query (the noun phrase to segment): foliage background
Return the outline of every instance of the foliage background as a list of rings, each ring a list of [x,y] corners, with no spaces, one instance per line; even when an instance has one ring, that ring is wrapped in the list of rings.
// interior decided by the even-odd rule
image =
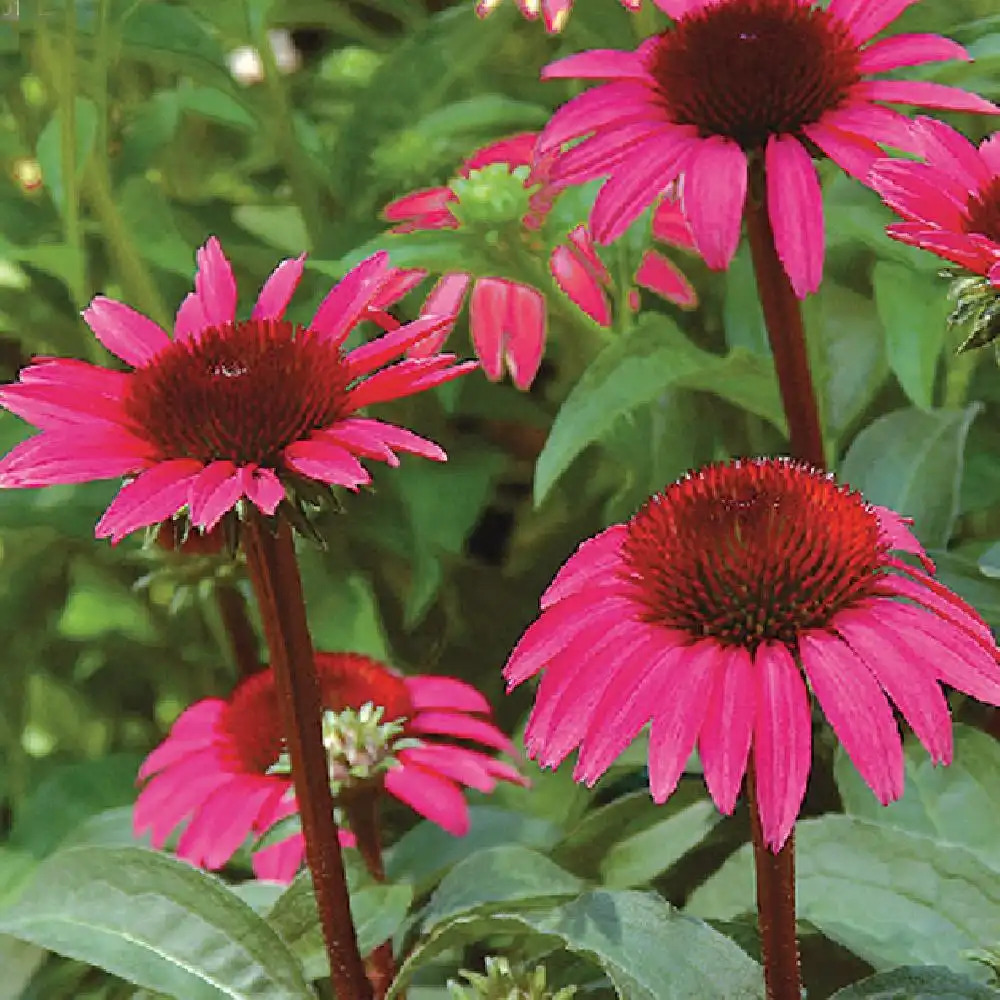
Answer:
[[[461,159],[487,140],[542,126],[569,86],[538,82],[538,69],[556,56],[587,47],[631,47],[660,15],[629,15],[612,0],[580,0],[564,35],[550,38],[507,3],[481,23],[468,3],[407,0],[82,0],[21,0],[17,15],[0,23],[0,376],[8,380],[36,353],[108,361],[78,317],[96,292],[124,299],[165,324],[191,284],[194,248],[213,232],[223,241],[248,302],[278,258],[310,249],[310,265],[291,318],[303,320],[363,247],[388,246],[396,263],[438,270],[485,266],[449,233],[386,239],[380,208],[414,187],[446,182]],[[700,293],[700,309],[683,314],[648,296],[638,324],[618,327],[605,347],[552,286],[547,361],[530,394],[476,376],[386,411],[447,447],[450,463],[375,470],[374,494],[344,497],[344,512],[322,524],[329,550],[302,547],[303,572],[317,647],[366,651],[410,670],[461,675],[489,694],[505,727],[521,725],[531,692],[504,698],[499,671],[557,567],[583,537],[631,513],[644,497],[693,466],[731,454],[782,453],[782,420],[748,259],[742,251],[727,274],[711,274],[692,257],[680,261]],[[12,901],[38,861],[71,844],[128,845],[136,765],[188,702],[230,690],[236,676],[209,576],[133,539],[114,549],[93,540],[93,526],[117,484],[0,492],[0,647],[4,652],[0,726],[0,901]],[[528,766],[536,786],[475,804],[473,834],[459,843],[389,807],[390,887],[367,887],[375,944],[451,869],[415,922],[435,941],[413,960],[418,982],[429,992],[515,929],[521,958],[569,944],[549,965],[559,979],[666,997],[686,944],[676,943],[663,970],[639,953],[609,958],[605,944],[579,940],[566,913],[513,906],[540,897],[637,922],[667,920],[651,897],[601,896],[601,891],[651,887],[755,953],[745,808],[721,823],[694,772],[666,808],[654,809],[642,787],[640,746],[593,793]],[[873,194],[831,169],[824,173],[828,240],[827,280],[805,310],[828,445],[841,478],[913,518],[946,583],[969,598],[992,625],[1000,625],[1000,378],[988,351],[957,357],[937,259],[891,243],[882,232],[890,217]],[[950,967],[967,997],[990,973],[967,952],[1000,944],[999,750],[987,731],[996,721],[971,705],[954,703],[961,728],[955,766],[942,774],[913,753],[904,802],[883,811],[821,735],[799,846],[806,983],[818,998],[871,971],[918,963]],[[965,43],[978,61],[924,73],[1000,100],[1000,19],[992,0],[925,0],[901,16],[898,30],[943,32]],[[2,936],[0,997],[132,997],[135,986]],[[265,52],[265,81],[245,86],[231,77],[225,56],[243,44]],[[302,66],[285,76],[268,62],[267,30],[291,30]],[[648,241],[645,221],[604,257],[619,277]],[[2,451],[28,433],[20,420],[0,415]],[[951,118],[969,136],[981,138],[989,122]],[[579,193],[562,207],[568,219],[586,210]],[[468,886],[491,886],[493,903],[468,895]],[[470,353],[464,323],[452,338],[457,351]],[[497,899],[514,907],[504,923],[495,914]],[[595,893],[565,903],[588,884]]]

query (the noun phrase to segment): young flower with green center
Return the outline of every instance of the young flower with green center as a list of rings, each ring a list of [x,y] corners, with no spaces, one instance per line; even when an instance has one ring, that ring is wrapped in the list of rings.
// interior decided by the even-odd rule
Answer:
[[[507,365],[518,388],[530,388],[542,361],[547,333],[547,309],[544,295],[535,287],[509,275],[535,266],[547,247],[541,231],[547,224],[555,195],[546,179],[550,158],[535,158],[536,133],[524,133],[483,147],[465,161],[450,185],[414,191],[388,204],[383,213],[396,233],[441,229],[461,230],[473,238],[476,254],[490,258],[495,270],[475,277],[467,272],[446,273],[428,298],[427,310],[458,312],[471,282],[470,329],[474,347],[487,377],[498,381]],[[556,244],[548,254],[548,269],[554,282],[576,307],[601,326],[610,327],[612,316],[608,293],[613,281],[584,225],[552,234]],[[696,293],[678,268],[659,251],[647,249],[634,278],[636,282],[685,309],[697,303]],[[653,231],[659,240],[692,249],[677,202],[666,199],[657,215],[661,222]],[[411,348],[410,357],[419,357],[439,349],[450,330],[443,329]]]
[[[190,525],[207,532],[245,501],[269,516],[305,482],[355,490],[371,480],[360,458],[398,464],[397,450],[443,462],[443,450],[409,431],[359,414],[365,407],[421,392],[473,369],[474,363],[456,364],[454,355],[437,354],[381,367],[454,321],[451,315],[427,315],[346,353],[341,347],[357,325],[386,304],[386,291],[401,280],[383,252],[360,263],[325,297],[307,327],[284,320],[285,310],[302,274],[305,256],[281,262],[264,285],[248,320],[236,319],[237,288],[229,262],[214,236],[199,250],[195,288],[178,310],[173,336],[123,303],[98,296],[83,314],[100,343],[133,369],[127,373],[68,359],[42,359],[22,370],[17,383],[0,388],[0,405],[40,427],[40,433],[18,445],[0,461],[0,487],[34,487],[120,477],[129,478],[96,526],[97,535],[116,542],[131,532],[184,514]]]
[[[405,677],[387,666],[361,654],[317,652],[316,661],[324,710],[324,744],[338,795],[371,780],[379,781],[387,792],[454,835],[465,835],[470,816],[461,786],[490,793],[498,781],[525,783],[515,767],[487,751],[515,754],[511,741],[489,720],[490,706],[472,686],[451,677],[424,675]],[[134,823],[137,834],[150,830],[153,847],[162,847],[175,827],[188,821],[177,845],[177,855],[205,868],[220,868],[251,835],[259,836],[297,810],[283,740],[274,672],[268,668],[244,680],[228,699],[208,699],[192,705],[178,718],[165,741],[148,756],[138,775],[146,783],[136,802]],[[302,863],[304,844],[299,833],[255,851],[252,862],[258,877],[288,882]]]
[[[541,13],[547,33],[558,33],[563,29],[573,8],[575,0],[516,0],[517,7],[527,20],[536,20]],[[488,16],[499,4],[502,0],[476,0],[476,14],[482,18]],[[632,12],[641,8],[642,0],[620,0],[621,5]]]
[[[1000,704],[1000,654],[989,630],[974,610],[933,578],[933,567],[900,515],[872,505],[825,474],[786,459],[755,459],[713,465],[687,476],[650,499],[627,524],[614,525],[579,547],[542,597],[542,615],[525,633],[504,670],[510,688],[541,671],[543,675],[525,737],[529,755],[552,768],[579,747],[574,777],[592,786],[645,725],[650,722],[649,777],[653,799],[662,803],[672,794],[694,746],[699,748],[707,788],[721,812],[732,813],[752,754],[762,837],[773,852],[782,849],[795,824],[811,765],[811,691],[860,774],[884,805],[903,793],[903,755],[893,702],[936,762],[949,763],[953,751],[949,709],[940,685],[947,684],[991,704]],[[894,554],[894,550],[917,557],[923,570]]]

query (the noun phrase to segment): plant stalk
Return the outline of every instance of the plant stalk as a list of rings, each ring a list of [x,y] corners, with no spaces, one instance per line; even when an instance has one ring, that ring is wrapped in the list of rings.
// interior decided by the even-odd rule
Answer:
[[[777,854],[773,853],[764,841],[758,805],[755,768],[751,757],[746,780],[750,810],[756,881],[758,923],[761,942],[767,1000],[801,1000],[800,968],[796,928],[794,830]]]
[[[791,456],[821,469],[827,468],[816,396],[810,369],[800,305],[778,255],[768,214],[765,176],[762,159],[751,159],[750,183],[746,201],[745,220],[757,286],[775,366],[780,392],[788,426]]]
[[[372,993],[358,948],[330,790],[327,758],[322,739],[322,699],[291,530],[284,518],[278,518],[275,533],[255,509],[244,524],[244,543],[249,574],[258,602],[282,714],[305,845],[330,965],[332,986],[339,1000],[370,1000]]]
[[[239,679],[242,680],[259,671],[261,667],[257,637],[250,619],[247,603],[236,581],[224,580],[216,583],[215,595],[218,612],[228,639]]]

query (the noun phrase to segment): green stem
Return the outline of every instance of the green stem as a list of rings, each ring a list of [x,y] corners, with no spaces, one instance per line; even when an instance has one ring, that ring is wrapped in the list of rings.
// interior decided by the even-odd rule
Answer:
[[[801,988],[796,923],[794,838],[794,830],[778,854],[773,853],[764,842],[757,798],[756,774],[751,757],[746,780],[750,811],[756,880],[758,919],[764,967],[767,1000],[801,1000]]]
[[[745,218],[757,286],[788,426],[791,456],[824,470],[826,461],[817,401],[810,369],[800,305],[778,255],[768,214],[765,173],[762,157],[751,158],[750,183],[746,201]]]
[[[970,385],[979,361],[979,351],[971,350],[953,356],[950,360],[946,372],[943,397],[943,404],[945,408],[960,408],[964,406],[968,398]]]
[[[257,598],[281,711],[305,845],[335,992],[339,1000],[371,1000],[371,990],[359,951],[335,820],[326,753],[322,738],[322,698],[291,529],[284,519],[278,519],[274,535],[264,517],[254,510],[243,526],[248,572]]]
[[[323,214],[319,192],[299,144],[294,129],[294,109],[289,99],[283,79],[272,50],[265,19],[254,16],[249,6],[245,6],[247,24],[250,32],[250,42],[258,51],[264,73],[264,81],[271,103],[269,122],[273,131],[274,148],[284,164],[296,203],[302,217],[310,242],[309,249],[315,251],[320,244],[323,230],[322,224]]]

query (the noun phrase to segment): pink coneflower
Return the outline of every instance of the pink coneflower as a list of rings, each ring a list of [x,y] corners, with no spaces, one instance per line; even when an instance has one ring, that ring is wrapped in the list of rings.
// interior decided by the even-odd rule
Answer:
[[[994,286],[1000,288],[1000,132],[981,142],[978,148],[958,132],[941,122],[921,117],[914,122],[913,130],[926,163],[880,159],[871,171],[871,183],[888,205],[907,221],[887,227],[888,234],[899,241],[928,250],[989,279]]]
[[[612,526],[577,549],[542,597],[542,614],[521,639],[504,672],[511,687],[544,670],[525,738],[529,753],[544,766],[556,767],[577,746],[580,750],[574,777],[592,785],[649,721],[649,767],[651,796],[661,803],[672,793],[697,742],[709,792],[722,812],[733,812],[752,746],[764,841],[777,852],[793,829],[811,767],[810,689],[862,777],[884,804],[903,792],[903,753],[890,698],[937,763],[951,761],[951,720],[940,682],[995,704],[1000,702],[1000,656],[989,630],[972,608],[932,578],[933,568],[903,519],[805,465],[782,459],[755,459],[708,466],[652,497],[628,523]],[[917,569],[891,550],[914,555],[925,567]]]
[[[258,836],[296,810],[290,777],[267,772],[278,760],[283,748],[279,708],[272,670],[268,668],[244,680],[228,699],[206,699],[191,706],[178,718],[166,740],[147,757],[138,776],[147,781],[135,805],[134,826],[137,834],[150,830],[153,847],[161,848],[176,826],[190,819],[177,845],[178,856],[207,869],[221,868],[250,835]],[[358,654],[318,652],[316,658],[325,710],[338,711],[370,703],[383,707],[386,721],[405,720],[404,733],[420,742],[396,753],[397,764],[384,775],[385,790],[452,834],[462,837],[469,827],[468,809],[460,785],[490,793],[498,781],[525,783],[516,768],[482,750],[456,744],[455,739],[513,755],[512,742],[489,721],[489,704],[475,688],[454,678],[428,675],[405,677],[377,661]],[[304,851],[302,836],[297,834],[254,853],[253,864],[258,877],[288,882],[301,865]]]
[[[179,308],[172,338],[153,322],[120,302],[98,296],[82,315],[100,342],[134,370],[114,371],[71,359],[43,359],[21,371],[19,381],[0,390],[0,404],[42,430],[0,459],[0,487],[34,487],[129,476],[96,527],[96,534],[116,542],[134,530],[159,523],[185,510],[190,524],[207,532],[244,499],[271,516],[300,479],[355,489],[371,480],[359,457],[397,464],[397,450],[444,461],[442,449],[407,430],[357,414],[366,406],[411,395],[453,378],[475,367],[474,363],[456,364],[452,354],[407,360],[376,370],[454,320],[452,316],[426,316],[344,354],[342,343],[398,275],[381,252],[360,263],[325,297],[307,327],[282,319],[303,270],[304,256],[282,262],[264,284],[248,321],[235,319],[237,290],[230,264],[214,236],[199,250],[195,289]]]
[[[518,8],[523,16],[530,20],[536,20],[541,13],[546,30],[550,33],[557,33],[563,29],[576,0],[515,0]],[[501,0],[476,0],[476,12],[479,17],[487,17],[499,4]],[[641,6],[642,0],[620,0],[621,5],[631,11],[637,11]]]
[[[482,147],[463,163],[453,184],[415,191],[386,205],[384,214],[396,233],[440,229],[458,229],[471,222],[481,200],[486,217],[496,214],[498,222],[515,222],[521,229],[519,237],[531,259],[545,254],[541,233],[555,196],[546,179],[551,157],[539,160],[533,155],[538,133],[526,132]],[[546,340],[547,312],[544,294],[532,285],[499,274],[474,277],[466,272],[445,273],[428,298],[428,310],[453,311],[460,309],[470,282],[470,332],[485,375],[495,381],[502,376],[505,362],[518,388],[530,388],[541,362]],[[611,276],[598,254],[586,226],[580,225],[558,234],[559,243],[548,253],[548,268],[554,282],[581,311],[603,327],[611,326]],[[685,309],[697,304],[696,293],[678,268],[663,255],[648,249],[636,275],[637,282]],[[503,180],[514,179],[510,206],[492,183],[498,178],[482,179],[482,194],[476,189],[478,172],[497,166],[507,168]],[[450,330],[443,328],[409,351],[411,357],[420,357],[439,349]],[[658,238],[673,243],[663,232],[681,233],[682,224],[662,227]],[[665,200],[663,211],[677,215],[680,208]],[[680,238],[675,245],[691,248],[693,244]],[[503,217],[514,209],[516,218]]]
[[[697,246],[711,268],[726,268],[737,247],[748,186],[748,163],[762,165],[766,174],[766,199],[778,254],[799,298],[815,290],[821,281],[824,246],[822,198],[812,154],[817,149],[864,183],[883,143],[907,148],[911,142],[905,117],[876,101],[989,113],[1000,110],[990,102],[962,90],[930,82],[870,79],[871,74],[968,55],[956,42],[934,35],[902,35],[870,41],[915,0],[832,0],[825,9],[814,0],[654,0],[675,22],[671,28],[643,42],[636,51],[592,50],[562,59],[544,69],[542,77],[610,80],[563,105],[541,135],[539,155],[556,152],[569,140],[589,136],[560,156],[550,171],[554,186],[574,184],[610,174],[596,198],[590,221],[597,242],[610,243],[682,173],[684,177],[683,199]]]

